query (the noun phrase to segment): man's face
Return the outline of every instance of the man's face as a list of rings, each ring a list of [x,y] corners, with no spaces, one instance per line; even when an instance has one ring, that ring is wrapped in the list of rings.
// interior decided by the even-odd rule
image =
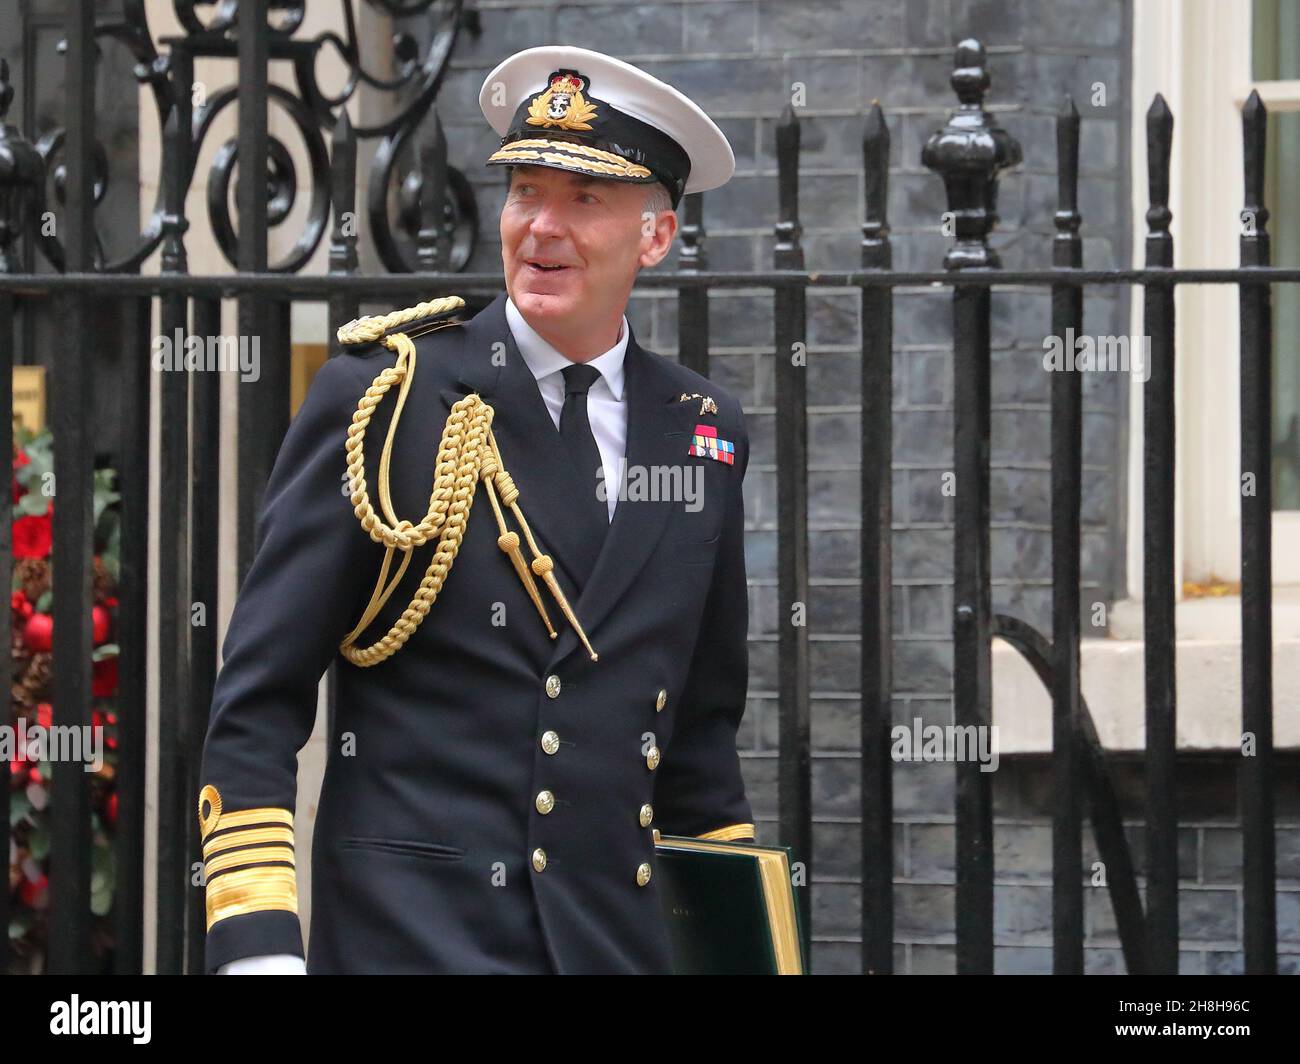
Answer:
[[[596,178],[552,167],[516,166],[500,222],[504,274],[511,299],[532,320],[560,332],[580,333],[583,323],[600,322],[611,314],[622,314],[639,267],[656,265],[668,252],[676,229],[676,214],[667,210],[656,217],[643,215],[647,185]],[[535,263],[564,267],[550,270],[538,268]]]

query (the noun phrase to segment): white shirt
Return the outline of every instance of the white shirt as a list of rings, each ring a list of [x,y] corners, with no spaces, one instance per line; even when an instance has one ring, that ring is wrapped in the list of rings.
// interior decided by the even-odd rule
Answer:
[[[608,512],[611,522],[618,499],[626,449],[627,406],[624,394],[624,361],[629,335],[626,315],[621,319],[619,339],[613,347],[586,363],[599,371],[601,377],[590,386],[587,403],[588,417],[605,471]],[[529,325],[511,299],[507,297],[505,312],[512,335],[524,360],[534,377],[552,419],[558,431],[565,394],[565,382],[562,371],[573,362],[549,343]]]

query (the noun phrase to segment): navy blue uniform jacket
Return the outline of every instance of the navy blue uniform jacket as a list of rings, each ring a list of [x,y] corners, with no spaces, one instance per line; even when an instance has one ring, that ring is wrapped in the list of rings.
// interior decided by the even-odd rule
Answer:
[[[747,608],[742,485],[750,449],[740,404],[716,384],[628,340],[626,355],[627,467],[701,467],[702,506],[677,498],[621,498],[590,579],[580,588],[573,571],[584,544],[570,501],[595,487],[581,481],[507,326],[504,293],[474,318],[418,337],[415,376],[396,433],[390,482],[396,515],[417,523],[428,509],[439,439],[451,404],[473,390],[491,405],[501,457],[520,491],[519,504],[600,659],[593,663],[545,588],[538,585],[559,638],[552,640],[504,552],[484,484],[477,487],[460,553],[428,615],[405,645],[381,664],[356,668],[337,651],[368,603],[384,551],[361,527],[347,494],[345,440],[359,397],[396,355],[377,344],[331,358],[318,373],[281,446],[256,521],[256,549],[223,644],[200,776],[207,905],[206,970],[243,956],[284,952],[303,956],[292,848],[297,756],[313,729],[319,681],[332,661],[337,667],[337,703],[312,846],[310,973],[666,973],[671,960],[656,879],[653,833],[750,839],[754,824],[735,745],[747,688]],[[374,643],[405,609],[432,556],[433,542],[417,550],[399,587],[356,646]],[[378,407],[366,435],[366,480],[371,499],[397,388]],[[701,421],[735,444],[734,465],[688,453],[694,427]],[[679,401],[683,392],[713,396],[718,412],[701,414],[701,400]]]

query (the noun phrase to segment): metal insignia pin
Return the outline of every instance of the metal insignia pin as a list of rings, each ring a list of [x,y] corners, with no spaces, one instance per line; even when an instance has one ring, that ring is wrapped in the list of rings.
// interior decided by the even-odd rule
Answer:
[[[700,416],[706,413],[717,414],[718,410],[715,400],[712,397],[703,395],[700,393],[682,393],[678,402],[686,402],[692,399],[701,399]]]

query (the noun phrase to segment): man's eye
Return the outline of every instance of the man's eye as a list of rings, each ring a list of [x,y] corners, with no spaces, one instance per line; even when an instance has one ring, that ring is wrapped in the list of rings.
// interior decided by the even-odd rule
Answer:
[[[598,198],[594,195],[590,193],[582,193],[581,198],[585,200],[593,203],[598,202]]]

